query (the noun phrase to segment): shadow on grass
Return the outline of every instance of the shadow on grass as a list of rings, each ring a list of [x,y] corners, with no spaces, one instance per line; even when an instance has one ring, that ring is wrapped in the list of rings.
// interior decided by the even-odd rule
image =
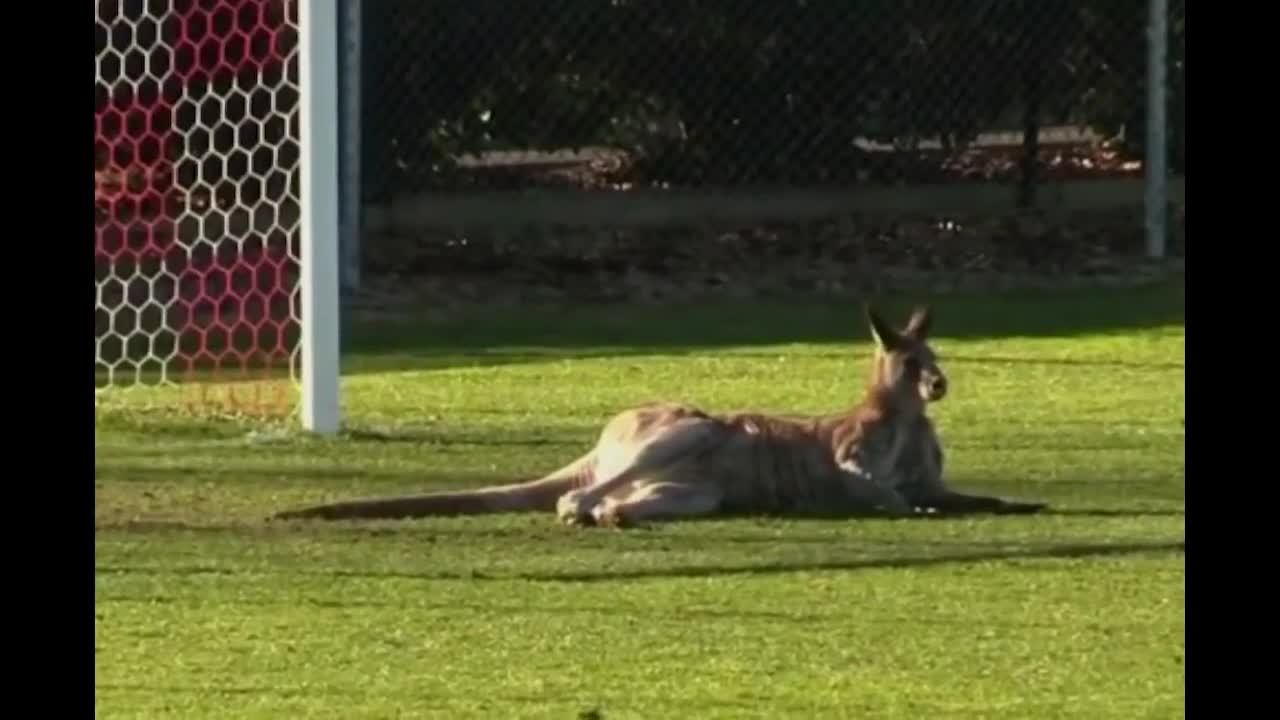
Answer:
[[[347,579],[513,581],[564,583],[586,583],[659,579],[692,579],[731,576],[766,576],[818,571],[849,572],[883,569],[922,568],[1006,561],[1065,560],[1152,554],[1180,554],[1185,552],[1185,541],[1109,544],[1067,544],[986,550],[929,555],[768,563],[633,568],[629,569],[487,574],[481,571],[416,573],[344,570],[322,571],[290,570],[287,574]],[[96,572],[166,576],[261,574],[229,568],[199,567],[154,567],[105,565],[96,567]]]
[[[423,601],[414,599],[403,602],[364,600],[330,600],[315,598],[303,600],[274,600],[240,597],[234,597],[218,601],[222,604],[241,606],[274,607],[284,604],[299,605],[307,607],[343,609],[402,609],[419,611],[454,612],[478,612],[508,616],[535,614],[559,616],[570,615],[626,616],[660,618],[664,617],[742,620],[794,621],[817,622],[841,617],[837,613],[825,614],[759,610],[725,610],[710,608],[693,608],[682,606],[666,608],[587,605],[544,607],[527,603],[513,604],[496,603],[483,605],[461,606],[455,601]],[[98,602],[140,603],[149,605],[182,602],[182,598],[158,594],[141,595],[103,596]]]
[[[238,607],[277,608],[284,606],[345,610],[387,610],[492,616],[506,618],[535,615],[556,618],[575,616],[619,619],[686,621],[690,619],[733,622],[758,621],[806,625],[847,620],[847,613],[839,607],[827,612],[806,612],[794,610],[760,610],[737,608],[692,607],[686,604],[666,606],[640,606],[617,603],[604,605],[575,603],[571,605],[539,605],[532,602],[512,603],[499,596],[489,602],[460,604],[455,599],[432,600],[413,595],[394,600],[301,598],[291,597],[278,599],[235,596],[218,598],[217,605]],[[157,593],[138,594],[101,594],[97,602],[103,606],[114,604],[138,604],[150,607],[168,604],[208,603],[207,598]],[[1057,628],[1061,625],[1049,618],[1039,621],[1002,617],[985,620],[988,625],[1006,628]],[[955,625],[955,619],[941,617],[913,616],[908,619],[913,627],[950,627]]]
[[[1185,509],[1103,509],[1099,508],[1065,509],[1049,509],[1045,510],[1042,514],[1072,517],[1103,518],[1142,518],[1165,517],[1185,517]]]
[[[346,483],[357,480],[372,496],[467,490],[534,479],[541,473],[496,475],[488,471],[442,473],[430,473],[410,467],[390,468],[368,467],[367,463],[341,465],[270,468],[224,463],[218,465],[194,464],[190,465],[150,466],[142,464],[122,464],[102,465],[95,468],[95,480],[99,483],[122,483],[139,482],[162,483],[175,487],[190,486],[206,483],[242,483],[261,488],[273,484],[277,487],[286,482],[302,486],[323,486],[332,482],[342,482],[339,492],[351,492]],[[317,502],[332,502],[347,498],[343,495],[316,499]],[[554,470],[556,463],[549,463],[542,471]],[[580,451],[583,443],[572,445]]]
[[[944,358],[947,365],[970,363],[988,365],[1009,364],[1020,365],[1094,368],[1136,368],[1160,370],[1185,370],[1185,364],[1181,362],[1155,362],[1144,360],[1061,358],[1012,357],[1002,356],[981,356],[977,357],[949,354]]]
[[[554,360],[677,355],[734,347],[736,356],[753,357],[741,348],[796,343],[831,343],[850,346],[870,340],[859,302],[851,299],[721,300],[661,305],[581,304],[558,308],[479,308],[461,311],[444,318],[427,316],[390,319],[348,318],[342,331],[345,375],[465,367],[487,367]],[[962,294],[933,298],[889,298],[876,303],[890,320],[902,323],[916,302],[931,302],[936,310],[935,335],[942,341],[1021,337],[1070,337],[1087,334],[1123,333],[1184,324],[1184,282],[1180,279],[1138,288]],[[1101,360],[1007,358],[974,358],[978,362],[1047,364],[1180,369],[1182,364],[1126,362],[1123,358]],[[239,384],[240,376],[235,371],[221,380],[230,386]],[[286,379],[285,368],[276,367],[273,380]],[[256,369],[249,379],[264,380]],[[846,357],[842,351],[829,356]]]
[[[756,576],[818,571],[859,571],[864,570],[918,568],[969,564],[998,561],[1028,560],[1078,559],[1146,554],[1184,553],[1185,542],[1163,542],[1107,545],[1089,544],[1062,545],[1025,549],[988,551],[931,556],[882,558],[846,561],[841,560],[778,564],[671,568],[649,568],[609,572],[558,573],[541,577],[527,576],[521,579],[533,581],[574,582],[595,582],[619,580],[681,578],[701,578],[740,575]]]
[[[820,299],[733,302],[715,301],[666,305],[582,305],[556,309],[476,310],[445,319],[382,320],[351,323],[345,330],[346,374],[467,366],[490,366],[550,360],[703,352],[717,348],[796,343],[865,343],[869,337],[859,304],[852,300]],[[935,334],[939,339],[967,340],[1012,337],[1068,337],[1086,334],[1124,333],[1184,323],[1184,286],[1180,277],[1174,281],[1138,288],[952,295],[940,298],[892,298],[876,303],[890,319],[901,322],[915,302],[931,301],[936,309]],[[1104,364],[1090,361],[1060,360],[1065,364]],[[1042,362],[1010,358],[996,362]]]
[[[546,513],[531,512],[523,515],[531,523],[505,526],[479,525],[440,525],[410,520],[383,520],[347,523],[309,523],[304,521],[287,524],[254,521],[202,524],[176,519],[135,519],[95,522],[95,531],[142,534],[176,532],[235,537],[247,534],[269,535],[281,532],[305,534],[320,528],[325,535],[342,535],[350,538],[373,537],[399,537],[414,543],[468,543],[483,540],[506,542],[563,538],[565,530]],[[627,542],[666,546],[673,543],[728,544],[796,545],[815,544],[827,545],[847,539],[838,531],[850,523],[884,518],[858,518],[847,515],[824,517],[808,513],[802,516],[724,515],[706,518],[685,518],[666,525],[704,523],[719,524],[729,520],[762,523],[756,526],[759,532],[719,532],[706,539],[646,532],[644,527],[627,530]],[[1040,511],[1039,516],[1133,519],[1185,517],[1185,509],[1150,507],[1120,508],[1050,508]],[[821,523],[834,532],[798,532],[796,526],[779,523],[796,522]],[[908,521],[925,522],[972,519],[975,515],[924,516]],[[898,539],[859,538],[857,543],[896,546],[901,543]],[[593,537],[607,543],[613,534],[606,531],[587,531],[587,535],[576,534],[576,540]],[[930,545],[946,549],[951,543],[940,541]],[[975,514],[980,518],[993,518],[993,514]]]

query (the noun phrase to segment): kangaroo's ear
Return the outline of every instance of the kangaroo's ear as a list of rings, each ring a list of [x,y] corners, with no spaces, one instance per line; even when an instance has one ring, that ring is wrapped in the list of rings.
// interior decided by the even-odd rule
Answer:
[[[900,338],[897,332],[879,315],[877,311],[869,305],[864,305],[864,314],[869,325],[873,339],[881,348],[891,351],[900,345]]]
[[[914,311],[908,322],[908,323],[902,334],[917,340],[925,340],[928,336],[930,331],[932,319],[932,314],[931,309],[927,306],[919,306]]]

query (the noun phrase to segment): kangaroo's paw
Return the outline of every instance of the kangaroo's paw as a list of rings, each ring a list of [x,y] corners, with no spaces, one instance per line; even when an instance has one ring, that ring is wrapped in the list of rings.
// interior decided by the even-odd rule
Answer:
[[[567,525],[576,525],[587,526],[595,524],[595,517],[592,512],[592,508],[586,506],[584,501],[585,490],[579,489],[565,493],[558,499],[556,510],[558,520]]]
[[[600,527],[615,528],[619,529],[628,527],[630,523],[621,509],[621,504],[611,498],[607,498],[590,510],[594,524]]]

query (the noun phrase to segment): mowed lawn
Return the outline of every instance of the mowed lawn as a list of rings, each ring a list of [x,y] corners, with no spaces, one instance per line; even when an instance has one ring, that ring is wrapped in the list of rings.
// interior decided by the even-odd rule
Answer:
[[[313,501],[474,485],[535,476],[575,457],[592,443],[603,419],[628,404],[664,397],[711,407],[821,413],[852,401],[863,384],[871,345],[858,307],[833,301],[495,312],[350,328],[342,393],[349,432],[328,441],[242,422],[181,420],[147,408],[147,394],[98,410],[96,474],[96,692],[98,717],[357,718],[764,718],[1170,718],[1184,716],[1184,292],[1177,285],[1134,290],[944,298],[936,302],[935,345],[952,380],[950,396],[933,410],[948,451],[948,473],[957,488],[1052,502],[1053,512],[1037,516],[902,521],[767,519],[708,520],[621,531],[562,527],[542,514],[367,523],[265,523],[275,510]],[[899,300],[886,313],[902,319],[909,305]]]

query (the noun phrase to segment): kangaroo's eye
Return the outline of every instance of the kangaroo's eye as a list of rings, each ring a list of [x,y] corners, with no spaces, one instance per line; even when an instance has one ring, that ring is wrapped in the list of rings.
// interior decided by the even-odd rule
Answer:
[[[921,367],[919,359],[913,356],[909,356],[904,361],[904,367],[907,373],[914,375],[920,372]]]

